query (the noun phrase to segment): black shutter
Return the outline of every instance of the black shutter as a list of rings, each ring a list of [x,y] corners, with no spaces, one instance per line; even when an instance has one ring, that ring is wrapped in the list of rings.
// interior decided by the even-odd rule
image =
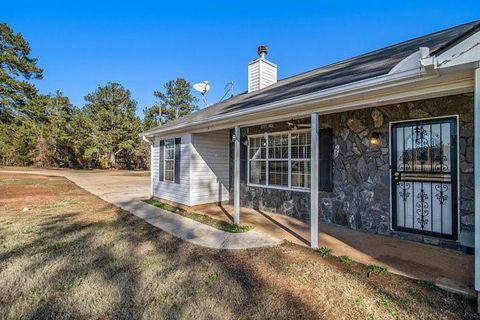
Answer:
[[[330,127],[326,129],[320,129],[319,132],[319,191],[329,192],[333,191],[333,131]]]
[[[240,182],[242,182],[246,183],[247,181],[247,146],[245,145],[244,144],[242,140],[240,140]]]
[[[181,158],[181,138],[175,138],[175,173],[174,171],[175,182],[176,184],[180,184],[180,178]]]
[[[164,142],[165,142],[164,140],[160,140],[159,143],[159,181],[164,181]]]

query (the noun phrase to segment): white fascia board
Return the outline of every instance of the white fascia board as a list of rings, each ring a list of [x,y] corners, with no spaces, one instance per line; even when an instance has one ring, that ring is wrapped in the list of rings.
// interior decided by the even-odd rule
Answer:
[[[382,94],[373,94],[355,99],[337,101],[331,100],[323,100],[319,102],[297,106],[294,111],[290,111],[284,110],[284,113],[276,112],[278,113],[269,112],[253,114],[248,118],[236,119],[235,124],[241,126],[248,126],[308,117],[310,113],[315,112],[321,115],[348,111],[378,106],[401,103],[402,102],[433,98],[443,96],[472,92],[473,84],[473,79],[461,79],[463,80],[441,84],[436,84],[435,86],[421,87],[404,91],[395,91],[386,95]],[[205,127],[200,127],[191,131],[193,132],[201,132],[218,130],[232,127],[232,123],[228,122],[222,122],[209,125]]]
[[[452,47],[441,53],[436,57],[436,69],[442,69],[456,66],[465,65],[469,65],[473,64],[477,67],[480,60],[480,30]]]
[[[172,131],[178,131],[184,129],[193,129],[197,126],[206,125],[212,125],[217,121],[229,119],[234,119],[244,115],[264,111],[281,108],[287,106],[294,106],[299,104],[306,103],[328,97],[343,95],[363,90],[387,85],[404,81],[411,81],[420,80],[425,73],[418,70],[410,70],[405,72],[401,72],[379,76],[319,91],[307,94],[297,96],[261,105],[243,110],[233,112],[223,115],[212,116],[206,120],[200,120],[186,123],[182,123],[176,126],[164,129],[160,127],[143,133],[140,135],[149,137],[154,136]]]

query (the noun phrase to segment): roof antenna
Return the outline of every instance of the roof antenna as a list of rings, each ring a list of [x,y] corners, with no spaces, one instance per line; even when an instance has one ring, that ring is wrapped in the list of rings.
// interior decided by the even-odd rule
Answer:
[[[210,90],[210,86],[207,80],[203,82],[194,84],[193,87],[194,89],[200,93],[205,106],[208,106],[207,99],[206,101],[205,94]]]
[[[231,93],[230,97],[233,97],[234,95],[234,83],[235,82],[231,81],[227,83],[224,88],[226,90],[224,95],[223,96],[219,101],[220,102],[226,97],[229,92]]]

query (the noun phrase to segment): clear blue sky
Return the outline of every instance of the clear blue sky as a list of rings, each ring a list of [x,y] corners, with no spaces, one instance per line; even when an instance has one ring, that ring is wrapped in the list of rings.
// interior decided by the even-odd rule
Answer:
[[[166,81],[182,76],[193,83],[208,80],[213,86],[207,97],[210,103],[218,101],[223,94],[226,82],[234,81],[236,94],[247,89],[247,62],[256,57],[256,46],[266,43],[270,49],[268,58],[279,66],[279,78],[283,78],[333,62],[402,41],[480,18],[480,4],[479,0],[442,1],[257,1],[130,1],[4,1],[1,6],[0,19],[25,36],[32,48],[32,56],[38,58],[40,67],[44,68],[44,79],[36,83],[42,93],[60,90],[77,106],[84,106],[83,97],[101,84],[117,81],[132,91],[133,98],[139,103],[137,113],[154,102],[153,91],[161,88]]]

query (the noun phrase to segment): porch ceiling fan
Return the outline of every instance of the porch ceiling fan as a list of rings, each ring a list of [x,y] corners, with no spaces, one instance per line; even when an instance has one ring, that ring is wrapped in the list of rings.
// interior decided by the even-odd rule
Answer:
[[[286,122],[288,126],[289,126],[291,130],[296,130],[300,128],[310,128],[311,126],[311,125],[307,123],[308,124],[302,123],[295,123],[294,120],[293,120]]]

